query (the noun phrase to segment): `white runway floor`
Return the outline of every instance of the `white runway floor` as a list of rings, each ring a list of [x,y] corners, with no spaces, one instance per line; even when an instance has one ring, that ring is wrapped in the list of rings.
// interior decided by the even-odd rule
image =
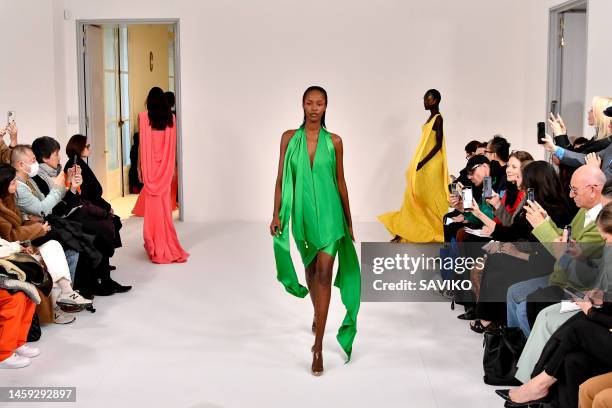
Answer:
[[[344,314],[338,291],[334,289],[324,348],[325,375],[317,378],[310,374],[312,335],[310,331],[312,308],[309,299],[299,299],[287,294],[275,278],[274,260],[267,224],[177,224],[180,238],[191,257],[187,264],[157,266],[149,263],[142,247],[141,219],[129,219],[123,229],[124,248],[119,250],[112,263],[119,268],[112,275],[118,282],[135,285],[131,292],[94,300],[97,313],[81,312],[74,324],[67,326],[51,325],[43,328],[43,336],[37,345],[43,353],[26,369],[0,371],[0,386],[77,386],[77,407],[181,407],[204,408],[235,407],[352,407],[416,407],[421,408],[502,407],[504,402],[482,380],[482,336],[469,331],[466,323],[455,318],[462,310],[451,311],[448,303],[362,303],[352,361],[347,365],[334,336]],[[389,239],[381,225],[372,223],[356,225],[356,238],[371,241],[383,241]],[[303,280],[300,258],[294,257],[295,264]],[[53,407],[76,406],[72,403],[55,403]],[[23,403],[5,406],[37,406]]]

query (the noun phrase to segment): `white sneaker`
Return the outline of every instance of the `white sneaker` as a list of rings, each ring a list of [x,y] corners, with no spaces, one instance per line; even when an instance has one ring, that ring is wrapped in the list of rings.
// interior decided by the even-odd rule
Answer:
[[[26,343],[22,345],[22,346],[15,350],[15,353],[23,357],[32,358],[37,356],[40,354],[40,350],[37,348],[30,345]]]
[[[85,298],[75,291],[72,292],[60,294],[59,298],[58,298],[56,303],[72,306],[87,306],[92,305],[93,301]]]
[[[30,359],[26,357],[20,356],[15,353],[8,358],[0,362],[0,369],[16,369],[26,367],[32,363]]]
[[[76,317],[63,311],[57,304],[54,308],[54,323],[59,324],[68,324],[73,323],[76,319]]]

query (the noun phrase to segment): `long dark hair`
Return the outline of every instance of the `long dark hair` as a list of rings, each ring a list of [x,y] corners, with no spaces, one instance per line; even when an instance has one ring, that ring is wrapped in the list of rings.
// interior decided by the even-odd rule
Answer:
[[[305,91],[303,95],[302,102],[304,104],[307,94],[311,92],[312,91],[317,91],[323,94],[324,100],[325,98],[325,104],[327,108],[328,100],[328,98],[327,93],[325,89],[319,86],[309,86]],[[326,129],[325,118],[325,112],[324,111],[321,120],[321,126]],[[304,112],[304,115],[303,122],[301,126],[304,126],[306,122],[306,115]]]
[[[168,127],[173,127],[173,115],[167,99],[162,89],[158,87],[153,87],[149,92],[146,102],[149,120],[152,128],[156,130],[164,130]]]
[[[9,194],[8,189],[11,182],[15,179],[16,175],[16,171],[11,165],[7,164],[0,164],[0,198],[5,199]]]
[[[544,161],[539,160],[529,163],[523,170],[523,180],[522,185],[524,189],[533,188],[536,200],[547,212],[555,222],[559,222],[559,218],[563,219],[567,218],[570,212],[570,207],[569,200],[562,187],[560,179],[552,165]]]

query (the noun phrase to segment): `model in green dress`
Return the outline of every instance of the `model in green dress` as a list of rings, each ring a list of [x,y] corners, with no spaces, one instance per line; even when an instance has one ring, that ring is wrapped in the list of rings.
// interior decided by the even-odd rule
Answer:
[[[342,141],[339,136],[329,133],[325,128],[325,113],[327,105],[327,95],[324,89],[319,87],[309,87],[303,95],[304,122],[299,129],[286,131],[282,137],[278,174],[276,182],[273,219],[270,226],[270,232],[274,237],[274,250],[278,279],[289,293],[303,298],[309,293],[315,309],[312,329],[315,334],[315,341],[312,348],[313,358],[311,370],[314,375],[321,375],[323,371],[322,344],[330,301],[334,259],[338,255],[339,265],[334,285],[340,289],[341,298],[347,312],[337,335],[337,339],[350,361],[353,340],[356,334],[356,320],[360,304],[360,267],[355,249],[347,187],[344,177]],[[293,236],[305,267],[307,288],[300,284],[290,255],[289,224],[290,219]]]

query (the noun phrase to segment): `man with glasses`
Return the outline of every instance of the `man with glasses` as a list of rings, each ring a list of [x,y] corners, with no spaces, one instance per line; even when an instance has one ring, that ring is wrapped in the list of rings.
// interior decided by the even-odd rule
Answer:
[[[552,153],[559,159],[560,163],[575,168],[585,164],[596,164],[601,168],[608,180],[612,178],[612,144],[608,144],[606,148],[596,153],[587,154],[571,151],[556,145],[550,135],[546,135],[544,139],[543,138],[544,144],[543,145],[546,150]],[[612,106],[603,111],[607,117],[612,117]],[[610,120],[608,124],[610,132],[612,132],[612,120]]]
[[[474,140],[466,144],[465,148],[466,160],[468,160],[473,157],[477,155],[484,155],[486,148],[486,143]],[[459,177],[455,180],[465,186],[470,184],[467,172],[468,174],[467,167],[460,171]]]
[[[520,327],[526,336],[530,335],[530,330],[539,312],[548,306],[561,301],[564,297],[563,289],[569,284],[566,272],[566,267],[558,260],[551,274],[515,284],[509,288],[507,296],[507,322],[509,327]],[[570,188],[570,196],[574,201],[579,210],[571,222],[571,235],[572,242],[593,244],[588,249],[597,248],[597,243],[602,243],[603,239],[597,229],[595,221],[602,207],[601,200],[601,193],[606,180],[602,171],[592,166],[585,165],[576,170],[572,176]],[[533,228],[532,234],[542,243],[562,242],[564,230],[556,225],[538,203],[529,201],[525,206],[527,219]],[[551,245],[547,247],[554,256],[554,249]]]

